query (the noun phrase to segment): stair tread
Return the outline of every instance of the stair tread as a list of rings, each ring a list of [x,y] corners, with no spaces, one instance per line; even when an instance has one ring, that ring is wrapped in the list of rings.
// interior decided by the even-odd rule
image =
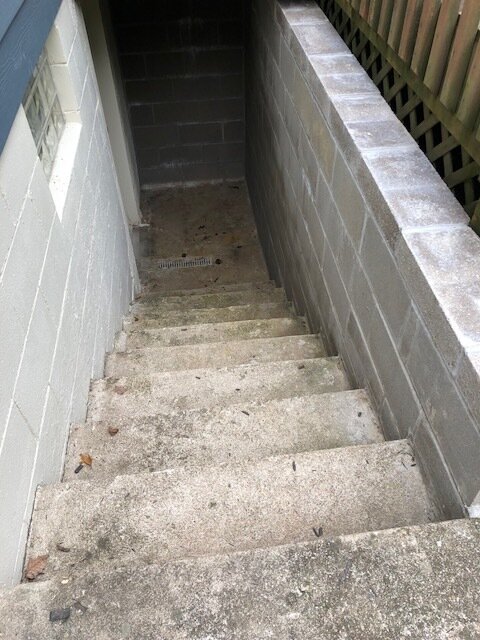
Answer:
[[[180,326],[176,327],[140,328],[136,327],[135,331],[123,336],[125,344],[130,348],[153,346],[177,346],[187,344],[208,343],[232,340],[263,338],[291,335],[304,335],[309,333],[304,320],[297,317],[287,317],[283,317],[249,320],[243,320]]]
[[[146,294],[135,303],[133,313],[142,313],[161,314],[167,311],[200,309],[229,307],[261,302],[261,303],[286,302],[284,289],[271,287],[267,290],[263,289],[257,289],[223,292],[205,292],[189,295],[164,297],[158,294]]]
[[[231,306],[220,308],[192,309],[152,312],[146,311],[142,313],[136,311],[134,316],[129,318],[124,321],[125,330],[134,331],[144,328],[148,328],[202,324],[247,320],[264,319],[287,316],[292,313],[286,302],[258,302],[255,303]]]
[[[162,292],[151,290],[146,285],[137,299],[140,301],[150,296],[158,298],[161,297],[167,299],[171,297],[186,297],[211,293],[236,292],[257,290],[269,291],[277,287],[274,281],[265,279],[264,281],[248,282],[235,282],[228,284],[205,284],[199,287],[193,288],[173,290]]]
[[[219,405],[223,406],[253,400],[263,401],[296,396],[347,390],[350,386],[340,360],[336,357],[239,365],[215,369],[196,369],[98,380],[92,384],[89,405],[89,420],[103,420],[108,416],[117,420],[120,416],[132,418],[165,409],[204,408]]]
[[[480,609],[478,605],[480,573],[471,569],[480,563],[480,520],[458,520],[371,533],[219,556],[185,559],[150,565],[137,561],[120,567],[114,562],[77,568],[68,583],[53,581],[20,585],[0,595],[0,633],[6,638],[48,638],[54,640],[87,640],[112,637],[112,628],[125,640],[166,638],[173,640],[202,637],[212,640],[286,638],[334,640],[358,637],[367,640],[389,640],[402,637],[426,640],[437,640],[444,637],[478,637],[480,626]],[[49,610],[70,607],[79,600],[87,609],[84,615],[73,610],[67,623],[54,625],[49,620]]]
[[[265,458],[258,461],[189,468],[178,468],[147,474],[118,476],[106,485],[97,482],[65,483],[40,487],[37,495],[28,548],[30,558],[49,553],[49,572],[63,570],[88,556],[92,562],[114,557],[121,563],[138,557],[153,562],[187,556],[221,553],[305,541],[315,538],[314,529],[320,528],[325,537],[434,521],[438,517],[426,493],[418,467],[412,463],[413,455],[407,440]],[[72,550],[67,555],[56,548],[59,540]]]
[[[325,357],[326,352],[320,339],[314,335],[291,336],[211,343],[180,346],[156,347],[149,347],[112,353],[107,357],[105,375],[110,376],[118,376],[141,375],[145,372],[183,370],[201,368],[224,367],[230,365]]]
[[[138,473],[182,466],[196,466],[257,459],[270,456],[378,442],[383,441],[382,433],[365,391],[357,390],[276,400],[202,409],[165,411],[136,419],[112,420],[75,426],[70,437],[64,473],[65,481],[111,478],[116,475]],[[93,466],[78,474],[74,473],[82,453],[89,453],[95,460]],[[107,430],[112,427],[120,430],[113,439]]]

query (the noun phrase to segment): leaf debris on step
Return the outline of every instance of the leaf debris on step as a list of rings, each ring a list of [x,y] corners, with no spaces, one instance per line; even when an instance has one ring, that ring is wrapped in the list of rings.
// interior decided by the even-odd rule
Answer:
[[[115,385],[114,388],[114,392],[118,394],[118,395],[122,395],[126,393],[127,389],[127,387],[123,385]]]
[[[38,576],[43,574],[45,570],[49,556],[47,554],[32,558],[28,561],[27,566],[25,572],[25,578],[29,581],[34,581]]]
[[[92,465],[93,459],[91,455],[89,454],[80,454],[80,460],[82,464],[91,467]]]

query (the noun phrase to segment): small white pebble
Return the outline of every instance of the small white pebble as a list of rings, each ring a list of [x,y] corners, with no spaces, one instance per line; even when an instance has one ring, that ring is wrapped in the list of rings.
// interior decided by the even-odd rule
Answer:
[[[64,585],[69,583],[69,579],[67,578],[61,580],[61,584]]]

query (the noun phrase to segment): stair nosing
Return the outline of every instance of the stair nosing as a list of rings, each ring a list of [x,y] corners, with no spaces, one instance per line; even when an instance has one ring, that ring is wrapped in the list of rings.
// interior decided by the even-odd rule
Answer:
[[[333,356],[328,356],[306,359],[276,361],[272,362],[263,362],[234,365],[230,365],[222,367],[201,367],[194,369],[187,370],[189,375],[195,375],[195,372],[208,371],[220,372],[235,369],[250,367],[266,367],[274,365],[283,365],[305,363],[310,365],[320,361],[327,361],[340,364],[344,361],[338,354]],[[147,378],[151,376],[157,377],[167,375],[184,374],[186,371],[169,371],[165,372],[156,372],[143,374],[139,374],[131,376],[108,376],[92,381],[92,385],[97,385],[104,381],[108,382],[122,380],[127,380],[137,378]],[[342,371],[346,374],[344,367],[341,366]]]
[[[243,467],[252,469],[261,466],[266,462],[273,461],[292,460],[292,456],[298,460],[305,456],[331,457],[341,451],[347,455],[355,451],[377,449],[394,449],[400,446],[406,446],[409,450],[413,450],[407,437],[396,440],[387,440],[365,444],[358,444],[327,449],[317,449],[300,452],[266,456],[255,460],[231,462],[227,461],[216,464],[200,465],[194,465],[187,467],[171,467],[154,471],[147,471],[138,473],[117,475],[105,481],[99,480],[84,480],[79,484],[66,481],[59,481],[38,487],[38,492],[42,494],[63,486],[69,488],[74,484],[87,492],[89,487],[99,487],[103,489],[133,478],[143,478],[151,480],[162,475],[183,474],[188,470],[188,474],[194,475],[196,470],[204,472],[209,469],[223,469]]]

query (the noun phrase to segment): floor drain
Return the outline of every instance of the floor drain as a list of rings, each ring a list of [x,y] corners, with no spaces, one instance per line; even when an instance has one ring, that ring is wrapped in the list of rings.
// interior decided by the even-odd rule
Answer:
[[[159,269],[170,270],[188,268],[212,266],[214,263],[214,259],[211,257],[204,257],[190,258],[186,258],[170,259],[161,259],[156,262],[156,265]]]

